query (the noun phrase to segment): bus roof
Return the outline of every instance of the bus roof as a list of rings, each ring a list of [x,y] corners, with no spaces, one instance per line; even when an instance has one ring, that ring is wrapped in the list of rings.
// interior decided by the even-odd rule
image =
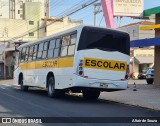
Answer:
[[[74,27],[63,31],[61,32],[56,33],[52,35],[47,36],[37,40],[23,44],[18,47],[18,49],[26,46],[31,45],[37,44],[45,40],[49,39],[53,37],[60,36],[58,35],[64,34],[68,32],[69,32],[81,29],[83,28],[83,25],[79,25],[79,26]]]
[[[37,40],[26,43],[19,46],[18,49],[25,47],[29,45],[32,45],[37,44],[45,40],[50,39],[54,37],[61,36],[59,35],[65,34],[69,32],[76,31],[74,30],[80,31],[84,28],[82,27],[91,27],[100,28],[107,29],[115,31],[120,31],[118,32],[127,33],[125,32],[120,30],[108,28],[102,27],[98,27],[86,25],[78,25],[80,26],[76,26],[72,28],[59,32],[52,35],[47,36]]]

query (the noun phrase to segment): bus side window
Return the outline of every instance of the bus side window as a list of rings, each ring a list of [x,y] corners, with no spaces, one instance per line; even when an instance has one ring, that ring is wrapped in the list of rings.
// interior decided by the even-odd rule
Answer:
[[[72,45],[76,43],[77,35],[78,34],[72,34],[71,37],[71,41],[70,45]]]
[[[42,59],[42,55],[43,47],[44,43],[37,44],[40,46],[38,46],[38,50],[37,59]]]
[[[21,56],[23,48],[19,50],[19,60],[21,63],[22,56],[22,54]]]
[[[75,45],[77,37],[77,34],[72,34],[71,36],[71,40],[70,44],[68,48],[68,55],[74,55],[75,49]]]
[[[31,61],[33,56],[33,52],[34,46],[32,46],[29,48],[28,61]]]
[[[48,45],[48,41],[44,43],[44,46],[42,55],[42,59],[45,59],[47,56]]]
[[[70,35],[66,35],[68,36],[63,36],[62,39],[62,46],[68,46],[69,45],[71,40]]]
[[[60,56],[63,56],[61,57],[66,56],[67,56],[68,49],[68,45],[69,45],[71,40],[70,35],[66,35],[68,36],[63,36],[62,40],[62,44]]]
[[[33,54],[33,58],[31,59],[36,60],[37,54],[37,49],[38,45],[35,45],[34,47]]]
[[[19,49],[18,56],[17,54],[18,58],[17,56],[18,60],[18,65],[20,63],[21,59],[21,55],[22,49]]]
[[[29,47],[26,47],[25,57],[25,61],[28,61],[29,51]]]
[[[56,48],[54,50],[54,58],[57,58],[59,56],[59,52],[61,44],[61,39],[58,38],[56,41]]]
[[[55,46],[55,41],[56,43],[55,39],[51,40],[50,40],[49,44],[48,57],[49,58],[53,58],[53,54]]]
[[[27,48],[22,48],[21,55],[20,56],[20,60],[21,62],[25,61],[26,49]]]

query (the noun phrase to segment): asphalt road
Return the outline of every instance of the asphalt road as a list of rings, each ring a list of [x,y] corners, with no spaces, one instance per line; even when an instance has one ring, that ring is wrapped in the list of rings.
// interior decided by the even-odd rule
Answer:
[[[63,98],[59,99],[54,99],[47,97],[47,92],[43,90],[38,90],[33,88],[28,91],[29,92],[24,92],[20,91],[18,87],[2,84],[4,85],[0,85],[0,117],[54,117],[136,117],[160,117],[160,112],[147,109],[130,106],[129,106],[122,104],[111,102],[106,100],[88,101],[84,100],[82,97],[78,96],[71,95],[67,95]],[[124,126],[124,124],[120,123],[120,124],[96,123],[73,123],[75,124],[69,123],[65,124],[63,123],[61,124],[59,123],[54,125],[58,126],[61,125],[61,126],[66,125],[70,126],[71,125],[78,126],[83,125],[88,126],[95,126],[93,125],[100,126],[102,125],[107,126],[105,125],[113,126],[111,125],[118,126]],[[160,124],[135,124],[131,123],[133,124],[125,124],[128,126],[132,126],[149,125],[147,126],[153,125],[157,126]],[[52,126],[54,124],[36,124],[39,125],[50,125]],[[71,121],[72,123],[72,118]]]

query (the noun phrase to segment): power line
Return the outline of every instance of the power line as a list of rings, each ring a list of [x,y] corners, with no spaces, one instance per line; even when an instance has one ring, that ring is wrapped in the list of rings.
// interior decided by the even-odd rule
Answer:
[[[22,37],[28,35],[28,32],[34,32],[41,29],[46,27],[54,23],[54,22],[61,21],[62,21],[63,17],[66,17],[71,15],[85,8],[94,3],[98,1],[99,0],[91,0],[87,2],[83,4],[82,4],[78,7],[77,8],[73,8],[72,10],[67,12],[63,15],[61,15],[58,19],[54,21],[49,24],[42,26],[41,27],[37,29],[37,27],[34,28],[30,30],[26,33],[24,33],[21,35],[17,36],[10,40],[8,41],[12,41]]]

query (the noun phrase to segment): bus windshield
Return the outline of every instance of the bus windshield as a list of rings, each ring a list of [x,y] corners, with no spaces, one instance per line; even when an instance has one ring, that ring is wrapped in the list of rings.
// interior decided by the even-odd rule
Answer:
[[[126,33],[109,29],[98,28],[90,27],[84,27],[82,31],[78,47],[78,50],[93,49],[99,49],[105,51],[118,51],[125,54],[129,55],[130,53],[130,42],[129,35]]]

